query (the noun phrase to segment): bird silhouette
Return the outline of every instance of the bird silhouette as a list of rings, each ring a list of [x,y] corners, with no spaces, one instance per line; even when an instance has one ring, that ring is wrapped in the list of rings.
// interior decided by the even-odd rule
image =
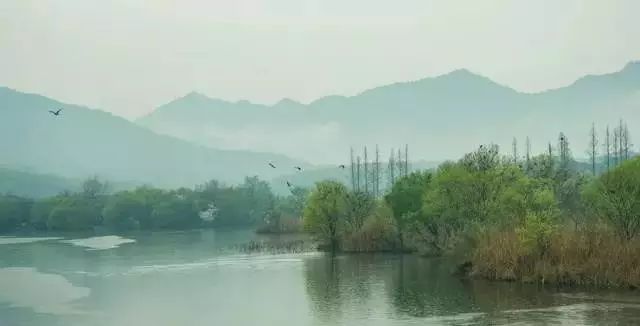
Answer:
[[[271,167],[275,169],[276,167],[274,164],[270,163],[268,163],[270,167]]]
[[[288,181],[286,181],[287,186],[290,187],[293,185]]]
[[[56,116],[59,116],[60,112],[64,109],[61,108],[56,111],[49,110],[48,113],[49,111],[52,115]]]
[[[338,166],[340,167],[339,168],[343,169],[346,167],[344,166],[346,165],[342,164]]]
[[[302,168],[298,166],[296,166],[293,168],[299,171],[302,171]]]

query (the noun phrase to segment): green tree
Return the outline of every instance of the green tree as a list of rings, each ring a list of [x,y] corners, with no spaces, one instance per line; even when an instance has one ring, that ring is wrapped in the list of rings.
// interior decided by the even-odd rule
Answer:
[[[339,236],[342,231],[344,219],[347,212],[346,198],[348,194],[347,188],[341,183],[334,181],[323,181],[318,183],[308,198],[304,211],[304,223],[305,229],[314,234],[322,241],[324,245],[328,245],[333,253],[339,249]]]
[[[30,212],[30,216],[29,220],[31,225],[38,230],[47,230],[48,226],[47,226],[51,211],[65,198],[60,196],[53,197],[42,199],[35,201],[32,207]]]
[[[124,230],[137,229],[140,227],[141,221],[145,221],[149,219],[150,211],[149,207],[140,199],[136,197],[134,193],[128,192],[121,192],[110,197],[105,206],[102,212],[105,226],[109,227],[116,230]]]
[[[640,158],[636,158],[631,160],[626,161],[609,172],[602,175],[587,188],[584,192],[585,201],[596,215],[610,222],[623,239],[629,240],[635,237],[640,231]]]
[[[422,207],[422,200],[427,189],[431,181],[432,175],[428,172],[413,172],[407,176],[399,179],[392,187],[390,192],[385,196],[385,200],[392,209],[394,221],[397,229],[400,248],[404,248],[404,234],[407,227],[415,222]]]
[[[267,214],[271,212],[274,208],[275,198],[268,183],[259,179],[259,178],[255,176],[253,177],[246,177],[244,182],[239,188],[241,192],[243,204],[242,205],[247,209],[246,213],[250,223],[253,224],[257,222],[261,222]]]
[[[0,232],[10,232],[25,224],[29,221],[29,215],[30,209],[33,203],[31,200],[16,196],[8,195],[0,196]]]
[[[62,200],[54,207],[49,216],[47,225],[49,230],[72,231],[86,230],[90,229],[98,224],[100,219],[100,211],[91,203],[85,200],[81,197],[74,196],[65,198]]]
[[[96,198],[102,196],[106,194],[109,188],[108,183],[101,181],[96,175],[84,181],[82,185],[82,190],[81,194],[85,197],[90,198]]]
[[[351,232],[359,230],[364,224],[366,218],[371,215],[372,212],[375,207],[375,199],[371,193],[360,191],[352,191],[347,193],[345,200],[346,210],[345,222]]]
[[[559,180],[556,186],[556,193],[561,211],[564,217],[572,221],[576,230],[585,222],[586,215],[584,209],[584,202],[582,196],[583,188],[589,183],[589,178],[582,174],[573,173],[564,180]]]
[[[154,227],[161,229],[186,229],[199,226],[202,221],[199,216],[198,213],[191,200],[182,194],[176,193],[172,193],[163,199],[163,201],[155,203],[152,210],[151,215]]]

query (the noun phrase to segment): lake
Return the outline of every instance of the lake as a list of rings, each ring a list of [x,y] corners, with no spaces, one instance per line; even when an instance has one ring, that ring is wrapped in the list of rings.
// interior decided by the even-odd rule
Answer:
[[[332,256],[312,251],[293,253],[249,253],[241,249],[252,240],[275,242],[290,239],[255,235],[250,231],[200,231],[143,233],[100,237],[67,236],[38,238],[0,237],[0,325],[289,325],[293,326],[308,325],[511,325],[548,324],[565,325],[640,324],[640,297],[637,292],[570,290],[512,283],[465,280],[451,276],[452,265],[445,259],[421,258],[412,255],[362,254]]]

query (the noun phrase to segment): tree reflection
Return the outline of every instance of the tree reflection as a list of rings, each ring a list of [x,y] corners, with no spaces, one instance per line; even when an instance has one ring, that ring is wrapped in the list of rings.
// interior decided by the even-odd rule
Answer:
[[[439,259],[425,259],[413,256],[401,256],[394,264],[386,284],[387,291],[394,309],[399,313],[415,317],[433,316],[456,313],[474,311],[473,300],[467,295],[466,286],[462,280],[452,277],[450,271],[450,266]]]
[[[312,309],[316,317],[325,322],[334,322],[339,320],[342,312],[341,309],[340,277],[339,268],[340,263],[338,258],[333,255],[328,255],[315,259],[310,259],[305,261],[305,274],[306,278],[305,283],[307,293],[313,306]]]

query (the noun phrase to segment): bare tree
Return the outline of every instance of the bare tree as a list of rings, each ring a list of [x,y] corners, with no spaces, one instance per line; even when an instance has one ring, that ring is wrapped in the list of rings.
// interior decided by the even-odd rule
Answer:
[[[567,136],[561,132],[559,135],[558,142],[559,142],[558,146],[559,162],[558,171],[560,171],[563,178],[568,177],[569,167],[570,169],[571,153],[569,147],[569,142]]]
[[[396,166],[394,155],[394,151],[395,150],[391,149],[391,153],[389,159],[388,168],[389,188],[389,189],[392,187],[395,182],[395,164]]]
[[[375,176],[374,181],[375,179],[374,191],[374,195],[376,198],[380,195],[379,182],[380,176],[379,169],[380,165],[379,158],[379,149],[377,144],[376,143],[375,162]]]
[[[596,173],[596,162],[598,154],[597,149],[598,141],[596,132],[595,127],[595,123],[592,123],[592,127],[590,131],[589,153],[588,153],[591,160],[592,166],[592,173],[595,177]]]
[[[548,146],[548,166],[547,164],[548,171],[547,171],[549,176],[553,174],[552,173],[554,169],[554,164],[553,151],[551,143],[549,141]]]
[[[513,163],[516,164],[517,164],[518,160],[517,140],[516,138],[517,137],[513,137],[512,146]]]
[[[357,156],[357,161],[356,159],[357,165],[356,164],[357,180],[357,186],[355,190],[357,192],[359,192],[361,187],[361,160],[360,156]]]
[[[351,146],[350,151],[350,160],[351,178],[352,190],[355,191],[357,190],[355,173],[354,156],[353,148]]]
[[[613,131],[613,165],[614,167],[618,165],[619,161],[619,151],[620,153],[619,144],[619,130],[616,126]]]
[[[624,152],[623,148],[624,140],[623,141],[624,135],[624,128],[623,121],[621,118],[619,121],[618,134],[619,132],[619,144],[618,149],[619,147],[619,154],[618,152],[619,157],[618,159],[621,164],[624,159]]]
[[[402,149],[398,148],[397,153],[397,163],[398,179],[403,176],[404,176],[404,164],[402,160],[401,150]]]
[[[408,158],[408,144],[405,144],[405,162],[404,160],[405,165],[404,169],[405,175],[406,177],[409,173]]]
[[[530,168],[530,161],[531,145],[529,137],[527,135],[526,140],[526,157],[525,155],[526,163],[526,169],[529,170]]]
[[[607,171],[610,171],[611,163],[611,137],[610,133],[609,126],[607,125],[605,133],[605,137],[604,150],[606,154],[606,163]]]
[[[365,145],[364,150],[364,189],[365,193],[369,194],[369,178],[368,159],[367,148]]]
[[[632,145],[630,142],[630,136],[627,124],[626,125],[626,121],[622,130],[622,148],[623,156],[625,160],[629,159],[630,151]]]

